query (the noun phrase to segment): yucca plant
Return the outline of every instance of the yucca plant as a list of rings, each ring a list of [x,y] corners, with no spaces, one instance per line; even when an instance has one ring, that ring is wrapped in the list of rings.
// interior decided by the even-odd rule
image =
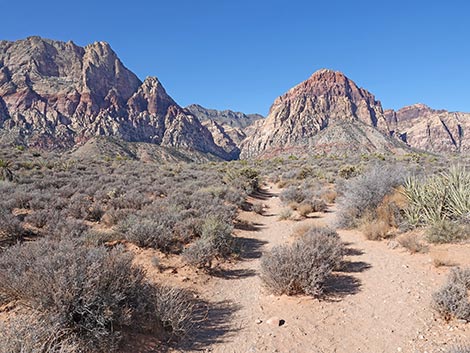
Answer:
[[[408,202],[408,206],[404,211],[409,223],[414,226],[434,224],[445,220],[458,221],[466,217],[470,214],[470,175],[463,166],[454,166],[447,172],[421,180],[415,177],[408,178],[405,183],[403,192]]]
[[[444,174],[447,186],[447,195],[448,202],[446,206],[448,214],[458,218],[462,218],[470,214],[470,174],[464,168],[456,166],[450,169],[449,173]]]
[[[3,160],[5,159],[0,159],[0,180],[9,181],[13,181],[14,179],[14,175],[11,169],[12,168],[12,164],[11,161]]]

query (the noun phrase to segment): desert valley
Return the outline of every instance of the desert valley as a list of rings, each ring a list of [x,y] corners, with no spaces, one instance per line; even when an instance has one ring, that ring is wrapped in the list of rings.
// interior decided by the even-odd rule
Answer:
[[[178,105],[155,76],[142,80],[126,67],[106,41],[84,46],[34,36],[15,41],[0,41],[0,346],[0,353],[151,352],[408,353],[470,353],[470,113],[441,110],[419,103],[396,110],[384,109],[380,100],[339,71],[312,67],[313,75],[273,100],[267,116],[207,108],[195,103],[185,107]]]

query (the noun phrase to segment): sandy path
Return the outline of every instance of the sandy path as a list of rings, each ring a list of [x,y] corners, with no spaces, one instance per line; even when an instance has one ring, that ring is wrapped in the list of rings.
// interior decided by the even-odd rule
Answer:
[[[262,202],[268,206],[266,214],[262,216],[244,211],[239,218],[253,222],[257,227],[253,230],[237,230],[237,235],[244,239],[245,250],[243,260],[237,263],[218,277],[212,279],[199,290],[204,298],[220,306],[209,314],[208,326],[199,335],[191,340],[203,342],[183,351],[194,351],[242,353],[251,352],[335,352],[339,353],[364,352],[376,353],[387,352],[442,352],[452,341],[470,340],[470,324],[457,323],[447,324],[435,319],[434,314],[429,305],[432,293],[444,280],[446,269],[435,270],[428,255],[410,255],[401,249],[390,249],[385,242],[366,241],[359,231],[339,231],[340,236],[348,245],[347,261],[344,271],[337,273],[329,284],[329,296],[327,300],[320,301],[303,296],[297,297],[276,297],[266,293],[259,278],[260,258],[262,252],[275,245],[293,240],[291,235],[299,226],[313,224],[332,224],[335,217],[335,208],[319,217],[298,221],[278,221],[278,214],[283,207],[277,195],[278,191],[274,187],[262,195],[264,200],[251,200],[255,202]],[[266,320],[274,316],[286,320],[282,327],[267,325]]]

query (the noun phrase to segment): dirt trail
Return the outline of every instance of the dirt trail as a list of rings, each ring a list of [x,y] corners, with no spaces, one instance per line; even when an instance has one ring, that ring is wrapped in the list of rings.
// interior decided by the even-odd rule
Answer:
[[[305,225],[322,224],[333,224],[336,214],[333,206],[328,213],[300,221],[279,221],[278,216],[283,207],[277,195],[279,191],[273,186],[251,201],[265,203],[268,211],[263,216],[244,211],[239,218],[254,223],[254,229],[236,230],[237,236],[243,239],[244,248],[243,259],[198,289],[202,297],[214,303],[219,303],[219,308],[211,311],[207,323],[210,327],[190,340],[202,342],[199,346],[192,345],[190,351],[197,352],[225,352],[230,353],[267,352],[297,353],[310,352],[338,353],[365,352],[373,353],[406,352],[442,352],[452,342],[470,340],[470,324],[458,323],[447,324],[435,318],[430,306],[431,295],[442,283],[448,270],[433,268],[429,255],[411,255],[401,249],[391,249],[386,242],[366,241],[360,232],[340,230],[339,234],[347,244],[347,262],[343,271],[336,273],[328,285],[328,299],[321,301],[304,296],[280,297],[272,296],[264,290],[259,275],[261,253],[273,246],[291,241],[295,230]],[[265,322],[272,317],[278,317],[286,321],[283,326],[273,327]]]

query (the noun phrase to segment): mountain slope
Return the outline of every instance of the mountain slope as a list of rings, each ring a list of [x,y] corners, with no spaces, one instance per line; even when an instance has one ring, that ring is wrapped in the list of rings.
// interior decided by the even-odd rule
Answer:
[[[305,152],[322,152],[326,149],[339,152],[358,151],[369,152],[373,150],[400,152],[406,149],[405,145],[387,137],[389,129],[380,102],[369,92],[359,87],[342,73],[324,69],[316,72],[307,80],[294,87],[285,94],[275,100],[265,121],[257,126],[256,131],[242,143],[242,158],[271,154],[276,151],[292,149]],[[329,133],[323,133],[321,138],[317,135],[333,126],[335,131]],[[350,131],[346,131],[342,124],[353,127]]]
[[[212,154],[225,159],[231,158],[223,149],[215,144],[209,130],[201,124],[197,118],[180,107],[166,92],[158,79],[151,77],[142,82],[130,71],[125,67],[108,44],[103,42],[94,43],[82,48],[71,42],[66,43],[34,37],[14,42],[0,41],[0,120],[1,136],[20,143],[47,148],[70,147],[88,140],[93,136],[115,136],[128,141],[149,142],[168,147],[182,148]]]
[[[235,112],[228,110],[221,111],[212,109],[208,109],[196,104],[193,104],[186,107],[185,109],[195,116],[208,128],[212,135],[216,144],[222,148],[235,159],[239,158],[240,151],[239,147],[242,141],[253,132],[253,124],[257,121],[263,119],[263,116],[256,114],[246,114],[239,112]]]
[[[397,111],[391,110],[386,110],[385,115],[393,135],[404,141],[411,146],[423,150],[440,153],[447,152],[466,152],[470,151],[470,113],[450,112],[443,110],[434,110],[423,104],[415,104],[401,109]]]

